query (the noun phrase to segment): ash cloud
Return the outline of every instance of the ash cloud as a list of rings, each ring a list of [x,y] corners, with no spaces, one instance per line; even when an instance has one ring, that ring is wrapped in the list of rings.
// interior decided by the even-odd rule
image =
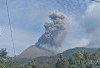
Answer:
[[[68,29],[70,25],[70,23],[67,16],[64,14],[60,12],[56,11],[53,12],[49,15],[50,21],[49,21],[44,24],[45,29],[45,33],[40,37],[38,41],[35,45],[35,46],[40,47],[45,47],[43,48],[48,47],[52,47],[56,48],[60,47],[64,40],[67,33]]]
[[[95,3],[91,5],[88,7],[88,8],[84,17],[84,23],[85,21],[84,25],[86,29],[87,35],[88,33],[90,37],[91,36],[90,42],[87,46],[89,47],[96,48],[100,47],[100,3]]]

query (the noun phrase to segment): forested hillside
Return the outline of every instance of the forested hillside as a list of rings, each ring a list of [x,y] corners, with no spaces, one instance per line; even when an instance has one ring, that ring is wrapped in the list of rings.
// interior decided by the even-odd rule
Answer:
[[[27,64],[23,64],[19,65],[18,62],[17,64],[15,60],[13,60],[13,58],[7,56],[7,54],[6,49],[1,49],[0,52],[0,68],[100,68],[100,49],[96,50],[98,49],[81,48],[73,48],[75,49],[71,49],[64,52],[55,56],[52,56],[48,58],[49,57],[44,57],[44,59],[41,57],[34,59],[36,60],[30,60],[32,61],[25,63]],[[49,61],[48,60],[52,62],[45,63],[45,62]],[[39,62],[38,64],[38,62],[40,59],[42,63]],[[70,56],[69,53],[72,53]],[[43,63],[44,61],[44,65]]]

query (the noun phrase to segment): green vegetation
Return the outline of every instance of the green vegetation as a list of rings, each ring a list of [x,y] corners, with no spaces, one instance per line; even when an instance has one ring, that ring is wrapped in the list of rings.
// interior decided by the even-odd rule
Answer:
[[[4,50],[3,47],[0,51],[0,68],[18,68],[17,64],[14,62],[13,58],[7,56],[7,52],[5,48]]]
[[[100,68],[100,49],[98,49],[95,53],[89,54],[91,52],[88,52],[84,50],[79,51],[75,51],[72,55],[73,56],[67,57],[65,55],[61,54],[56,55],[59,56],[55,58],[57,59],[54,63],[52,60],[52,64],[50,63],[41,64],[36,62],[37,61],[32,61],[25,64],[21,65],[16,64],[14,60],[13,59],[13,58],[7,56],[7,54],[6,49],[1,49],[0,52],[0,68]],[[49,57],[52,59],[55,59],[51,57]]]

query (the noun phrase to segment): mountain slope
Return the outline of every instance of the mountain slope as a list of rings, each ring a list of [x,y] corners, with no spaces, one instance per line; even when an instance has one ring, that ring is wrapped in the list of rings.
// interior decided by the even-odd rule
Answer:
[[[29,59],[30,57],[30,59],[42,56],[50,56],[55,54],[53,53],[48,51],[40,48],[38,48],[34,46],[31,46],[28,48],[23,52],[19,55],[18,54],[17,59],[23,59],[24,58]]]
[[[83,51],[84,50],[88,52],[88,54],[92,54],[96,52],[98,50],[95,48],[88,48],[79,47],[71,49],[65,51],[62,53],[52,56],[43,56],[32,59],[36,61],[40,64],[48,64],[46,63],[53,65],[51,64],[56,62],[59,55],[61,54],[65,56],[65,57],[69,57],[73,55],[74,52],[79,51]],[[28,63],[26,62],[33,60],[31,59],[27,59],[23,58],[23,59],[18,60],[18,63],[23,63],[21,64],[26,63]]]

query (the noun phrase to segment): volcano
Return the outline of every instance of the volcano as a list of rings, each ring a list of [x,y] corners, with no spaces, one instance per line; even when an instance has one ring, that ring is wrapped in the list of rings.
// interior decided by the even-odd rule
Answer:
[[[76,14],[75,13],[83,12],[86,8],[88,4],[87,0],[83,1],[84,0],[76,0],[78,1],[70,0],[62,0],[64,1],[59,0],[55,0],[56,1],[54,3],[51,1],[54,1],[54,0],[45,1],[46,0],[44,0],[41,2],[41,0],[38,1],[36,0],[36,3],[40,2],[38,3],[44,3],[41,5],[46,5],[48,7],[47,5],[51,5],[52,6],[56,5],[56,10],[58,10],[62,12],[64,12],[62,13],[58,13],[60,12],[56,13],[58,12],[54,12],[48,17],[51,18],[51,21],[47,22],[44,24],[45,30],[44,34],[39,38],[35,45],[30,46],[30,47],[25,50],[19,55],[18,54],[17,58],[34,58],[42,56],[51,56],[56,54],[58,53],[55,53],[52,49],[53,47],[56,51],[57,49],[57,48],[61,47],[63,45],[61,45],[64,39],[67,32],[66,31],[66,26],[69,27],[69,23],[70,24],[68,20],[67,21],[66,16],[65,14],[69,13],[69,11],[72,15],[72,13]],[[59,9],[59,8],[63,8],[60,10]],[[77,11],[74,10],[75,8]],[[83,11],[78,10],[80,9]],[[66,6],[69,5],[69,7]],[[72,12],[73,10],[75,11],[73,12]],[[64,13],[65,13],[64,15],[63,13]],[[77,7],[74,7],[75,6]]]
[[[56,54],[54,53],[49,51],[41,48],[38,48],[32,45],[33,46],[31,46],[25,50],[19,55],[18,54],[17,59],[21,59],[26,58],[26,59],[30,58],[30,59],[42,56],[51,56]]]

